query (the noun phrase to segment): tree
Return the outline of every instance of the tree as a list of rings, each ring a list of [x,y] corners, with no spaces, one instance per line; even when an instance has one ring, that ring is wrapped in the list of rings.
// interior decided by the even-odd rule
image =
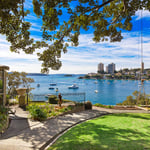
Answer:
[[[139,95],[139,92],[138,91],[134,91],[132,94],[135,98],[135,100],[137,100]]]
[[[8,95],[9,95],[13,96],[17,94],[16,91],[17,87],[18,89],[20,85],[21,85],[26,88],[29,88],[31,90],[32,88],[30,87],[30,83],[34,82],[34,79],[30,78],[28,78],[26,77],[27,73],[23,72],[20,73],[15,71],[16,72],[12,72],[12,73],[7,75],[8,79],[8,87],[7,85],[8,91]]]
[[[43,48],[42,52],[37,54],[40,61],[42,61],[42,72],[48,72],[50,67],[55,70],[60,68],[62,64],[59,58],[61,57],[61,53],[67,53],[67,48],[70,44],[73,46],[78,46],[79,42],[78,40],[81,30],[86,30],[92,29],[94,36],[93,40],[96,42],[110,41],[111,42],[121,41],[123,37],[122,34],[122,30],[132,30],[132,16],[134,16],[136,11],[140,9],[150,10],[150,0],[86,0],[33,0],[34,13],[40,18],[42,19],[43,25],[41,26],[43,41],[35,41],[30,38],[30,34],[29,29],[31,25],[30,23],[25,21],[25,19],[29,13],[29,11],[24,9],[24,0],[0,0],[0,34],[6,35],[7,40],[11,43],[10,50],[13,52],[20,52],[22,49],[26,54],[31,54],[38,48]],[[64,20],[60,22],[60,18],[64,18]],[[52,42],[52,45],[48,44],[48,42]],[[68,18],[63,16],[67,14]],[[55,34],[52,34],[52,31],[55,31]]]

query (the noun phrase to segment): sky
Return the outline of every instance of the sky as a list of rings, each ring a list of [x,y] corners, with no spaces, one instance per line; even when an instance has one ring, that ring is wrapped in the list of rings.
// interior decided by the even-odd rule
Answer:
[[[93,35],[91,31],[81,32],[79,39],[79,47],[69,47],[67,53],[62,55],[61,59],[62,63],[61,69],[57,71],[50,70],[50,74],[60,74],[64,73],[73,74],[84,74],[92,72],[97,72],[97,67],[100,62],[104,63],[105,69],[107,65],[112,62],[116,64],[116,70],[127,68],[131,69],[132,68],[139,68],[140,66],[140,31],[141,14],[139,10],[133,18],[133,27],[132,31],[123,31],[124,39],[120,42],[111,43],[109,42],[95,43],[92,41]],[[10,71],[20,71],[18,72],[24,71],[30,73],[40,73],[41,69],[41,62],[39,62],[36,53],[32,54],[33,55],[26,54],[22,52],[19,54],[10,52],[9,48],[10,44],[6,39],[5,35],[0,35],[0,65],[6,65],[10,67]],[[142,16],[143,24],[143,57],[145,68],[150,68],[150,23],[149,25],[150,19],[150,12],[146,11],[143,11],[143,18]],[[33,13],[31,0],[26,0],[25,9],[29,9],[31,13],[29,15],[26,19],[26,21],[30,21],[32,24],[31,30],[30,28],[31,36],[36,40],[41,39],[41,34],[42,34],[40,30],[41,22]]]

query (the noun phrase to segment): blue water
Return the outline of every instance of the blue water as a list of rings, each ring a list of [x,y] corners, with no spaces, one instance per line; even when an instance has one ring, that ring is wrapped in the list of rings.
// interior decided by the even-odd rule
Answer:
[[[85,92],[86,94],[85,100],[90,100],[93,104],[98,103],[104,104],[107,105],[114,105],[117,103],[123,102],[126,98],[127,96],[132,95],[132,94],[135,90],[139,90],[139,86],[138,85],[139,81],[133,80],[97,80],[98,83],[96,84],[93,82],[96,80],[92,79],[78,79],[79,76],[82,76],[80,75],[74,75],[70,77],[66,77],[63,75],[50,75],[46,76],[28,76],[35,80],[35,82],[31,84],[31,87],[36,88],[30,92],[33,94],[39,94],[44,95],[52,93],[56,93],[55,90],[49,90],[50,85],[48,84],[53,83],[57,83],[57,86],[53,86],[59,90],[58,92],[61,93],[78,93]],[[150,81],[145,81],[145,85],[144,88],[146,93],[149,94],[150,92]],[[79,86],[79,89],[68,89],[68,86],[70,86],[75,83]],[[40,85],[40,87],[37,87],[38,82]],[[98,90],[98,93],[95,93],[95,90]],[[72,101],[72,98],[67,97],[67,99],[71,99]],[[40,99],[38,100],[42,100],[44,99]]]

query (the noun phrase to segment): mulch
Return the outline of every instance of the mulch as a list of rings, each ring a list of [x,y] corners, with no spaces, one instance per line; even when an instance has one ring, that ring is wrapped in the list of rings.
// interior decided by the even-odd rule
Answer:
[[[139,108],[133,107],[121,106],[115,106],[111,109],[122,110],[142,110]]]

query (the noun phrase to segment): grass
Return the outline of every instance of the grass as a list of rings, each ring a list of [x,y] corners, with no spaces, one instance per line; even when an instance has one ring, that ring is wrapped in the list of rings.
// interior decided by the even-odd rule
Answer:
[[[94,106],[106,108],[114,108],[114,106],[110,105],[104,105],[99,103],[95,103],[97,104],[94,104]]]
[[[96,119],[85,122],[79,125],[78,125],[67,132],[57,140],[55,144],[50,147],[49,150],[149,150],[150,148],[150,114],[114,114],[105,116]]]

